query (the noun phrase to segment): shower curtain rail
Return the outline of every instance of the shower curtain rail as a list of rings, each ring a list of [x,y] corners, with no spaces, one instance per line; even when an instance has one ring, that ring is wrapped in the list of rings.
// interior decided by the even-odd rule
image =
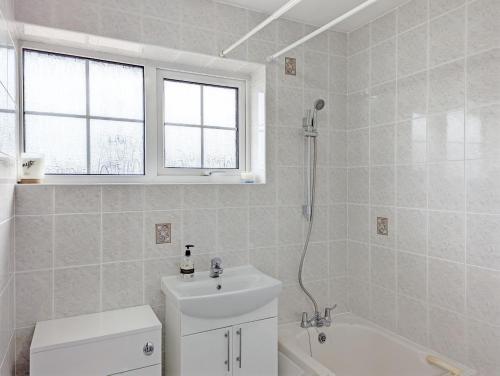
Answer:
[[[229,48],[224,49],[220,52],[220,56],[224,57],[230,52],[236,48],[247,40],[261,30],[266,26],[275,20],[288,11],[303,0],[290,0],[273,13],[263,21],[256,26],[241,38],[228,47]]]
[[[291,44],[287,47],[268,57],[267,60],[269,62],[300,45],[322,33],[357,13],[378,1],[379,0],[367,0],[349,11],[338,17],[314,31]]]

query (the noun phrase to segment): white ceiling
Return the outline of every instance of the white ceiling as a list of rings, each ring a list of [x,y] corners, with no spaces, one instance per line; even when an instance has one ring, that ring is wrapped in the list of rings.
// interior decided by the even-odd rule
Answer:
[[[303,0],[282,17],[313,25],[320,26],[330,21],[346,12],[365,1],[366,0]],[[352,31],[394,8],[408,1],[409,0],[378,0],[377,2],[333,28],[334,30],[343,31]],[[286,3],[289,0],[219,0],[222,2],[270,14]]]

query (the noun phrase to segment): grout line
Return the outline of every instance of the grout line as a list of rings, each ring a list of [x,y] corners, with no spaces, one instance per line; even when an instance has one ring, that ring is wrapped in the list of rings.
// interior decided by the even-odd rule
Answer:
[[[104,258],[103,251],[103,234],[104,230],[103,223],[103,194],[102,187],[99,188],[100,210],[100,224],[99,239],[100,247],[99,251],[100,255],[99,256],[100,260],[99,261],[99,306],[98,308],[100,313],[103,309],[103,286],[104,282],[103,277],[103,256]]]
[[[469,214],[467,206],[468,197],[467,180],[467,158],[466,160],[467,140],[468,112],[468,92],[467,88],[468,76],[468,63],[469,59],[466,57],[464,60],[464,124],[463,134],[464,140],[463,159],[464,157],[464,209],[464,235],[463,239],[464,243],[464,261],[465,265],[464,276],[464,314],[466,318],[464,321],[465,339],[465,347],[464,351],[466,362],[472,365],[469,342],[469,322],[468,318],[470,318],[467,301],[468,297],[467,291],[468,289],[468,276],[469,276],[467,237],[468,239],[468,216]],[[469,13],[470,3],[465,3],[465,16],[464,51],[465,56],[468,55],[469,43],[468,33],[469,23]]]
[[[429,307],[430,285],[430,261],[428,256],[429,248],[429,207],[430,185],[430,171],[428,161],[429,163],[429,148],[430,144],[429,139],[430,135],[428,122],[426,122],[426,180],[425,184],[426,198],[425,218],[426,222],[425,224],[426,228],[425,250],[426,282],[426,299],[425,303],[426,311],[426,325],[425,329],[426,341],[426,345],[430,347],[430,311]],[[427,4],[426,45],[426,67],[427,71],[426,82],[426,110],[425,112],[428,117],[430,106],[430,50],[430,10],[431,0],[427,0]]]
[[[55,262],[56,256],[55,252],[56,236],[56,230],[55,219],[56,217],[52,214],[51,220],[52,226],[52,231],[51,235],[52,239],[52,248],[51,269],[50,267],[51,273],[51,300],[52,298],[51,305],[51,318],[55,318],[56,307],[55,302]],[[52,186],[52,213],[54,213],[56,204],[55,199],[56,201],[56,190]]]
[[[368,132],[368,152],[367,156],[368,162],[368,217],[368,288],[368,318],[373,319],[373,311],[372,302],[373,298],[372,277],[372,238],[371,233],[372,229],[371,225],[372,219],[372,175],[371,160],[372,138],[372,111],[373,103],[370,99],[372,83],[373,79],[372,72],[373,65],[371,49],[372,31],[372,22],[368,26],[369,40],[368,67],[368,122],[369,127]]]

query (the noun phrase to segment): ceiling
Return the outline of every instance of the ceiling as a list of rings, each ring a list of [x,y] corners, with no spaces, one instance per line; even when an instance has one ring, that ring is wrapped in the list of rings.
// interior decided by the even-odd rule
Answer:
[[[282,17],[313,25],[320,26],[328,22],[350,10],[366,0],[303,0]],[[394,8],[408,1],[409,0],[379,0],[362,11],[346,20],[332,29],[347,32],[352,31]],[[222,2],[269,14],[275,11],[281,6],[285,4],[288,0],[220,0]]]

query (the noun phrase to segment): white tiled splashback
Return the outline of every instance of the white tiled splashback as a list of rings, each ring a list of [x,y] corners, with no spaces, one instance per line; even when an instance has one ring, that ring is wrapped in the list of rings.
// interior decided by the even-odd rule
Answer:
[[[351,279],[350,306],[353,311],[411,339],[475,367],[487,376],[500,374],[500,238],[500,158],[498,142],[500,136],[500,0],[454,1],[431,0],[414,0],[348,35],[348,120],[347,131],[349,271]],[[387,217],[389,221],[389,236],[376,235],[376,217]]]
[[[197,270],[207,270],[211,256],[220,255],[226,267],[250,262],[284,281],[284,290],[280,300],[280,318],[282,322],[299,321],[301,312],[310,308],[297,284],[296,274],[305,227],[301,206],[303,202],[303,139],[301,128],[304,110],[311,107],[315,99],[324,98],[328,105],[320,114],[318,213],[319,218],[305,272],[307,284],[317,290],[323,307],[333,301],[340,303],[340,311],[347,311],[346,184],[345,156],[346,86],[346,34],[331,32],[322,35],[290,53],[297,61],[297,76],[285,76],[283,62],[267,64],[268,184],[252,186],[148,186],[18,186],[16,204],[16,284],[17,374],[27,374],[29,343],[35,321],[144,303],[149,304],[163,317],[160,276],[176,273],[184,244],[193,243]],[[178,0],[116,1],[16,0],[16,18],[23,22],[86,32],[215,55],[264,18],[262,14],[205,0]],[[310,31],[312,27],[281,19],[269,26],[233,52],[230,57],[264,63],[266,57],[288,43]],[[155,245],[154,224],[172,222],[172,244]]]

